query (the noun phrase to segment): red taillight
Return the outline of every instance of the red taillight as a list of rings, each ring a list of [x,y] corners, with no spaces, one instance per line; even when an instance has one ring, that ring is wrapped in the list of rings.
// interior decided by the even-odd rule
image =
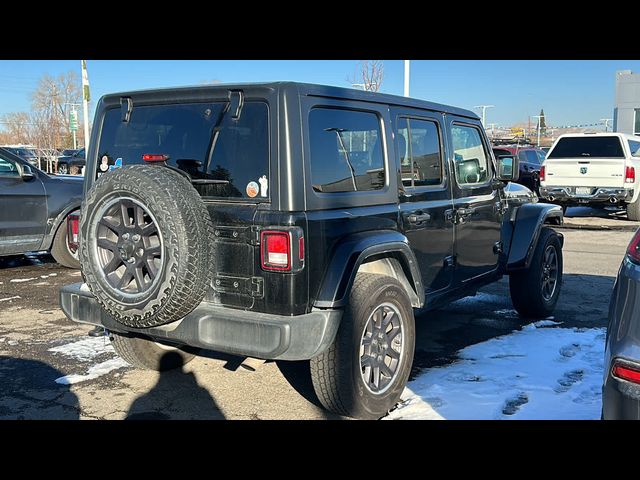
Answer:
[[[539,180],[541,181],[545,181],[545,171],[546,169],[544,165],[543,164],[540,168],[539,175]]]
[[[70,214],[67,218],[67,241],[69,249],[74,253],[77,249],[79,244],[79,222],[80,218],[79,214]]]
[[[289,232],[275,231],[267,230],[261,232],[261,261],[263,269],[271,271],[291,271],[291,236]]]
[[[163,154],[143,154],[142,157],[143,161],[148,162],[163,162],[168,160],[170,156]]]
[[[627,249],[627,255],[633,260],[638,263],[640,263],[640,228],[634,235]]]
[[[635,183],[635,168],[632,166],[627,166],[625,170],[625,183]]]
[[[616,363],[613,368],[612,371],[613,376],[633,383],[640,384],[640,370],[629,366],[618,363]]]

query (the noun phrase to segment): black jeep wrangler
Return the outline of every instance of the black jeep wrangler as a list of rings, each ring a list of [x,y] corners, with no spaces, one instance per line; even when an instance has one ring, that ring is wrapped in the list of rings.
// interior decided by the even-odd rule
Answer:
[[[380,418],[398,401],[411,369],[415,340],[414,309],[431,309],[476,292],[480,287],[509,274],[512,301],[520,315],[534,319],[549,316],[556,305],[562,281],[562,237],[546,225],[562,223],[562,208],[537,202],[508,209],[503,187],[518,174],[517,158],[505,156],[495,160],[478,117],[470,111],[403,97],[293,82],[193,87],[106,95],[98,104],[87,165],[80,231],[80,256],[85,284],[69,285],[61,291],[61,306],[71,320],[105,326],[117,352],[134,366],[153,369],[173,367],[160,357],[173,350],[188,362],[200,348],[265,359],[310,360],[313,385],[322,404],[336,413],[361,418]]]

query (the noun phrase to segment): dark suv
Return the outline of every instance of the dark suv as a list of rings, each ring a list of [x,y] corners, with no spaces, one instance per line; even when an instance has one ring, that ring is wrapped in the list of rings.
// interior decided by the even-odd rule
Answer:
[[[107,95],[98,104],[85,178],[85,192],[80,229],[80,257],[86,285],[69,285],[61,291],[61,307],[71,320],[105,326],[117,352],[134,366],[163,370],[190,360],[200,348],[265,359],[309,360],[313,384],[321,403],[334,412],[360,418],[379,418],[398,402],[410,372],[415,344],[414,308],[431,309],[476,292],[479,288],[508,274],[514,307],[525,317],[544,318],[554,310],[562,280],[562,237],[546,225],[563,222],[561,207],[540,203],[525,204],[508,211],[502,188],[518,173],[517,159],[503,156],[496,163],[478,117],[470,111],[408,98],[323,86],[292,83],[269,83],[144,91]]]

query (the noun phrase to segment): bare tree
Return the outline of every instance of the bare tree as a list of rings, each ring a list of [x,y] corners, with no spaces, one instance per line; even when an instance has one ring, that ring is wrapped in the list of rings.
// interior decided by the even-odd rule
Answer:
[[[5,114],[2,118],[2,125],[4,128],[4,136],[6,140],[2,143],[19,144],[27,144],[31,142],[31,136],[32,130],[31,120],[29,114],[25,112],[13,112]]]
[[[41,148],[71,147],[72,139],[69,129],[69,113],[73,103],[81,102],[81,83],[77,74],[73,71],[54,77],[45,74],[39,81],[38,85],[32,96],[32,122],[37,128],[37,132],[34,132],[34,143]]]
[[[358,62],[357,70],[355,74],[351,79],[346,79],[354,86],[361,87],[363,90],[376,92],[380,90],[384,75],[384,62],[381,60],[363,60]]]

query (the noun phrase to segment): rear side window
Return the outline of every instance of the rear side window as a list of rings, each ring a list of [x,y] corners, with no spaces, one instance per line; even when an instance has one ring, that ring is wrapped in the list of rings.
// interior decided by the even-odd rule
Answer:
[[[451,135],[454,153],[454,161],[457,181],[459,185],[473,187],[474,185],[486,183],[489,176],[489,169],[487,157],[482,141],[480,131],[475,127],[459,125],[453,125],[451,128]]]
[[[431,186],[440,185],[443,180],[443,173],[439,131],[436,123],[432,121],[404,118],[398,120],[398,128],[396,136],[397,152],[401,169],[403,185],[410,187]]]
[[[310,111],[309,120],[311,178],[314,191],[329,193],[379,190],[385,186],[385,170],[382,143],[382,135],[379,118],[375,113],[331,108],[315,108]]]
[[[223,112],[223,103],[208,103],[142,106],[134,106],[129,123],[122,122],[120,108],[106,111],[98,152],[97,176],[111,169],[126,165],[143,164],[143,154],[168,155],[168,164],[186,172],[194,179],[213,181],[193,185],[202,196],[211,197],[265,199],[268,195],[269,161],[268,121],[268,106],[262,102],[245,102],[239,119],[235,120]],[[219,134],[214,136],[214,127],[219,123]]]
[[[624,153],[619,138],[615,136],[595,136],[593,137],[569,137],[561,138],[553,149],[549,153],[547,158],[587,158],[591,157],[602,158],[624,158]]]
[[[628,142],[631,153],[632,156],[636,157],[640,157],[640,141],[635,141],[629,140]]]

